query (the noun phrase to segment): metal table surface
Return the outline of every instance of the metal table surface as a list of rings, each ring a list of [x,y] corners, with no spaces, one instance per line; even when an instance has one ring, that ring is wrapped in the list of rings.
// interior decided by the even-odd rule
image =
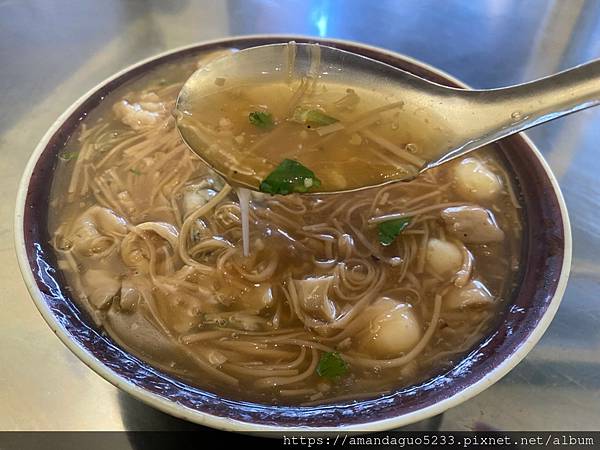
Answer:
[[[78,0],[0,0],[0,325],[0,430],[146,430],[187,428],[187,424],[149,408],[115,388],[86,367],[60,343],[38,313],[25,288],[15,259],[12,227],[15,196],[21,173],[38,140],[61,112],[86,91],[117,70],[156,53],[193,42],[232,35],[263,33],[290,33],[351,39],[398,51],[438,67],[476,87],[486,88],[512,84],[546,75],[600,56],[600,0],[587,0],[369,1],[316,0],[306,1]],[[508,376],[478,396],[434,419],[415,426],[448,430],[466,430],[483,425],[505,430],[599,430],[600,426],[600,305],[598,298],[600,251],[600,107],[543,125],[528,133],[545,155],[560,181],[571,215],[574,240],[574,265],[566,294],[555,319],[538,346]]]

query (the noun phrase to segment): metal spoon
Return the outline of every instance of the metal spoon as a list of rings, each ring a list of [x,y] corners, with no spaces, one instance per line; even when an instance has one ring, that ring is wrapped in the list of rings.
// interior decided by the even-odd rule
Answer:
[[[600,60],[596,60],[539,80],[504,88],[484,90],[466,90],[441,86],[384,63],[340,49],[312,44],[289,43],[260,46],[246,49],[214,61],[195,72],[184,85],[176,102],[180,118],[193,108],[201,108],[203,99],[221,89],[218,80],[227,79],[228,87],[249,79],[267,83],[287,77],[312,76],[326,83],[373,86],[382,92],[389,92],[390,97],[400,98],[413,112],[432,111],[444,124],[444,138],[441,144],[417,172],[422,173],[492,142],[534,126],[595,105],[600,104]],[[178,120],[178,128],[183,138],[193,151],[212,167],[219,167],[219,161],[212,161],[205,149]],[[378,182],[360,189],[391,183],[407,177],[395,179],[382,179]],[[216,170],[235,185],[235,180],[221,170]],[[431,133],[440,133],[440,128],[431,123]]]

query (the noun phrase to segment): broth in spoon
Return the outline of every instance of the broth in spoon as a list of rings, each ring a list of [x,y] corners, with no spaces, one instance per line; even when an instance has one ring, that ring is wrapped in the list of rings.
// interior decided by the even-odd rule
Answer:
[[[273,70],[239,78],[235,73],[228,77],[220,77],[219,61],[212,63],[209,71],[200,69],[185,83],[178,100],[177,124],[182,136],[189,146],[233,185],[273,194],[288,194],[294,192],[335,192],[352,190],[396,180],[413,179],[433,156],[449,133],[442,117],[437,117],[432,110],[410,101],[409,97],[380,85],[375,85],[366,77],[339,77],[342,67],[321,66],[319,45],[310,46],[311,64],[305,68],[297,66],[293,57],[296,48],[293,42],[284,47],[279,60],[272,63]],[[239,59],[240,73],[246,74],[244,55],[240,54],[234,57]]]

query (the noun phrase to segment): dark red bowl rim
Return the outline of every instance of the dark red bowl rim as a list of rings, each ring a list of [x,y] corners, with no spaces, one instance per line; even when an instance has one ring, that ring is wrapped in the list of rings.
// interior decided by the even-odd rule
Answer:
[[[524,202],[525,222],[521,281],[498,327],[464,358],[457,366],[433,379],[377,399],[314,407],[268,406],[226,399],[190,386],[163,373],[122,350],[108,337],[104,335],[74,303],[61,274],[57,269],[47,230],[48,197],[58,153],[86,115],[101,102],[105,95],[124,83],[163,63],[200,52],[234,47],[242,48],[294,39],[299,42],[315,42],[343,49],[379,60],[440,84],[461,87],[455,80],[416,61],[387,51],[345,41],[285,36],[252,36],[199,44],[169,53],[134,67],[96,89],[67,116],[48,140],[36,161],[32,162],[31,176],[23,182],[23,203],[17,206],[23,213],[17,232],[17,242],[23,245],[22,271],[32,276],[36,286],[28,286],[40,310],[52,328],[60,327],[62,333],[57,333],[73,351],[73,344],[92,357],[95,363],[86,362],[110,381],[151,404],[174,414],[205,424],[207,415],[230,420],[223,428],[236,428],[234,423],[245,423],[253,426],[339,428],[387,422],[391,426],[425,418],[441,410],[433,405],[457,403],[446,400],[470,397],[501,376],[492,377],[492,373],[507,372],[502,368],[510,361],[514,366],[530,348],[526,343],[539,338],[558,306],[566,272],[565,262],[570,260],[570,237],[566,212],[560,191],[541,156],[529,141],[521,135],[509,137],[498,144],[499,151],[513,171]],[[411,413],[426,410],[427,414],[417,416]],[[165,407],[170,402],[177,408]],[[160,400],[157,405],[151,398]]]

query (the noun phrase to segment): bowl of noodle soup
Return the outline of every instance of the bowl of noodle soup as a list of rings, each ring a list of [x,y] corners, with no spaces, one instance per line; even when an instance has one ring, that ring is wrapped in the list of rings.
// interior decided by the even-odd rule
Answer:
[[[385,430],[423,420],[467,400],[500,379],[528,353],[547,328],[561,300],[570,268],[571,238],[567,212],[557,182],[537,148],[523,135],[515,135],[407,183],[400,183],[356,193],[322,196],[275,196],[253,193],[248,204],[188,150],[175,129],[171,112],[181,84],[199,65],[230,51],[273,42],[317,42],[368,56],[441,84],[465,88],[457,79],[408,57],[356,43],[285,36],[250,36],[203,43],[164,53],[123,70],[85,94],[56,121],[33,153],[20,186],[15,225],[17,254],[23,275],[36,306],[55,333],[81,360],[111,383],[150,405],[175,416],[215,428],[240,431],[297,430]],[[375,152],[395,149],[390,132],[411,153],[418,140],[417,126],[404,110],[383,112],[372,121],[354,110],[362,95],[349,88],[335,102],[318,107],[334,114],[353,131],[345,134],[349,144]],[[236,130],[235,117],[249,117],[246,105],[237,116],[225,107],[215,112],[210,131],[240,144],[260,145],[272,138]],[[323,136],[298,127],[298,138],[321,143]],[[266,107],[243,92],[233,94],[259,109]],[[251,226],[247,237],[242,230],[243,203]],[[242,251],[242,239],[249,239],[251,254]],[[334,172],[325,162],[318,170]],[[384,221],[386,214],[396,214],[394,221]],[[282,121],[284,127],[306,126]]]

